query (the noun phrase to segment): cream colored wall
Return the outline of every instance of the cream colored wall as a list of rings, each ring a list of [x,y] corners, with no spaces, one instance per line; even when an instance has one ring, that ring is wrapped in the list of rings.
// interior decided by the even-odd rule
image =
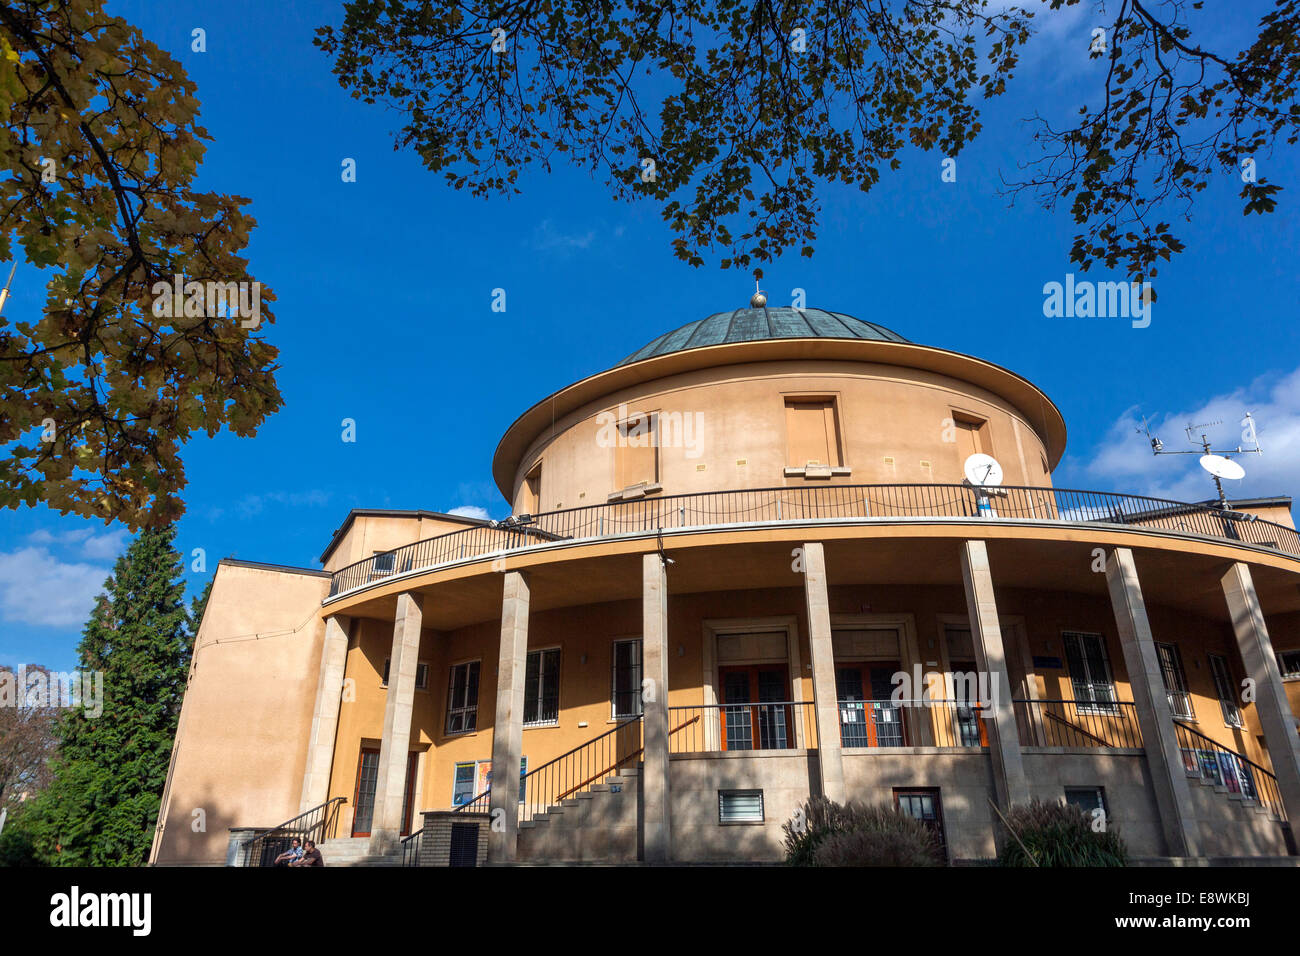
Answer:
[[[220,563],[197,639],[175,744],[162,815],[165,823],[152,863],[219,862],[226,858],[227,828],[233,826],[273,826],[298,813],[319,671],[324,625],[318,611],[330,581],[324,576]],[[203,810],[204,830],[195,832],[196,810]]]
[[[360,515],[354,518],[347,531],[324,564],[324,569],[332,572],[372,556],[376,552],[389,551],[424,539],[474,526],[472,522],[464,522],[427,516],[368,516]]]
[[[1290,528],[1295,528],[1292,512],[1289,507],[1279,506],[1263,506],[1251,508],[1240,508],[1236,509],[1249,514],[1254,514],[1263,519]]]
[[[1004,467],[1006,484],[1050,485],[1043,441],[1008,402],[981,388],[930,372],[868,363],[790,361],[723,367],[675,375],[618,392],[564,417],[529,447],[514,478],[515,511],[525,510],[521,487],[524,476],[542,461],[542,511],[604,503],[615,488],[615,448],[600,445],[604,412],[660,411],[662,421],[672,416],[700,421],[696,447],[660,447],[660,476],[664,495],[816,483],[783,475],[786,463],[785,397],[804,394],[836,396],[845,464],[853,470],[851,476],[833,479],[835,483],[961,483],[962,460],[950,421],[954,411],[988,419],[993,453]]]

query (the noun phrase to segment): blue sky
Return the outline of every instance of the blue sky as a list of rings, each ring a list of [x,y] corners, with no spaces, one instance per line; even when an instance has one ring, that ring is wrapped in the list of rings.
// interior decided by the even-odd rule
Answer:
[[[188,512],[178,527],[181,552],[205,549],[209,574],[221,556],[311,567],[350,507],[482,509],[497,517],[509,511],[490,478],[491,452],[518,413],[554,390],[613,364],[662,332],[710,313],[745,306],[753,287],[749,273],[681,265],[670,253],[668,232],[651,206],[615,203],[600,182],[569,168],[528,174],[521,197],[483,201],[448,189],[408,153],[392,150],[395,115],[350,99],[310,41],[315,26],[341,19],[338,3],[187,2],[111,4],[184,63],[198,87],[203,124],[213,136],[198,185],[250,197],[258,225],[248,252],[253,274],[277,293],[271,339],[281,350],[279,381],[287,406],[251,439],[197,437],[185,449]],[[1044,318],[1042,285],[1064,279],[1073,229],[1068,216],[998,197],[999,179],[1036,154],[1022,118],[1036,111],[1064,117],[1096,93],[1097,67],[1085,58],[1090,16],[1082,9],[1056,15],[1006,98],[985,110],[983,135],[959,158],[957,183],[942,183],[937,153],[912,153],[870,193],[829,189],[814,258],[792,255],[764,269],[771,303],[788,304],[792,288],[806,289],[807,303],[883,323],[917,342],[974,354],[1015,370],[1043,388],[1064,412],[1071,433],[1056,485],[1203,499],[1213,491],[1191,456],[1154,460],[1132,427],[1139,412],[1160,422],[1167,447],[1183,447],[1182,424],[1254,411],[1265,453],[1230,496],[1300,492],[1300,330],[1294,320],[1297,286],[1296,154],[1257,158],[1261,174],[1288,188],[1272,216],[1243,218],[1235,197],[1241,183],[1227,175],[1200,198],[1191,222],[1175,222],[1188,250],[1160,270],[1152,324],[1139,330],[1123,319]],[[33,661],[71,669],[83,619],[127,532],[40,509],[0,512],[0,664]],[[37,274],[21,266],[6,315],[32,312],[45,301]],[[339,169],[347,157],[357,160],[357,182],[343,183]],[[193,28],[207,30],[207,53],[190,52]],[[356,444],[340,441],[342,419],[357,420]],[[490,311],[495,287],[507,292],[506,313]],[[1124,276],[1094,269],[1092,280]],[[1217,433],[1236,444],[1236,427]]]

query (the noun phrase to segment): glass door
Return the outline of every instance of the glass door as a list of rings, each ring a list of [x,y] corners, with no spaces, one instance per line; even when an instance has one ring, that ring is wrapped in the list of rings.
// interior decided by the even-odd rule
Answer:
[[[362,748],[359,759],[354,803],[355,809],[352,831],[352,837],[368,837],[371,832],[379,762],[379,750],[375,748]]]
[[[783,749],[792,747],[792,721],[787,697],[789,693],[788,673],[785,665],[752,665],[719,668],[722,696],[723,746],[725,750]]]
[[[987,729],[978,706],[981,700],[955,700],[952,705],[954,711],[958,746],[975,747],[988,746]],[[954,673],[969,674],[977,674],[978,670],[974,661],[955,661],[950,663],[950,671]]]
[[[900,669],[897,661],[846,663],[838,665],[836,671],[837,694],[839,701],[842,745],[848,747],[888,747],[903,746],[905,742],[902,706],[892,703],[893,675]]]
[[[409,753],[404,791],[402,818],[401,836],[407,836],[411,833],[414,799],[414,790],[417,778],[419,753],[415,751]]]

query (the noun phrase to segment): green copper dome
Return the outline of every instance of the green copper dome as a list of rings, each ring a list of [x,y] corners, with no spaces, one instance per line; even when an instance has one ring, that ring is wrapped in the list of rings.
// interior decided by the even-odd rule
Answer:
[[[823,338],[856,339],[909,343],[907,339],[882,326],[844,314],[811,308],[799,310],[789,307],[757,307],[717,313],[663,334],[620,362],[619,366],[675,352],[713,345],[786,338]]]

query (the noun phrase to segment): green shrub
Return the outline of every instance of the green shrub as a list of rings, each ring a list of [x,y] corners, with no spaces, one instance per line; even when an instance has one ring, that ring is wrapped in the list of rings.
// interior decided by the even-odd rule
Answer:
[[[914,867],[939,865],[941,851],[933,832],[922,823],[889,807],[864,808],[864,814],[853,829],[829,833],[814,852],[814,865],[825,867],[858,867],[865,866]]]
[[[1001,866],[1020,867],[1037,865],[1041,867],[1095,867],[1126,866],[1128,862],[1127,848],[1119,835],[1109,828],[1104,831],[1094,831],[1091,818],[1075,805],[1035,800],[1027,804],[1015,805],[1006,813],[1006,822],[1014,834],[1007,837],[999,860]],[[1033,858],[1032,862],[1026,855],[1026,850]]]
[[[819,795],[808,800],[794,818],[783,825],[786,863],[797,866],[932,866],[941,862],[940,848],[934,835],[925,825],[888,806],[869,806],[853,801],[841,806]]]

